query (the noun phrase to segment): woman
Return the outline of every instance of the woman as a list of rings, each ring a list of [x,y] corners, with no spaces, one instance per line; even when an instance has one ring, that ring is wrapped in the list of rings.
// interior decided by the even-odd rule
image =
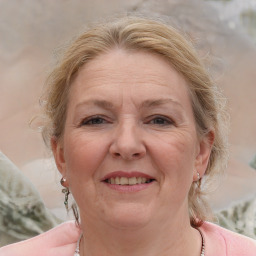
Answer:
[[[8,246],[0,250],[0,255],[59,255],[64,256],[79,255],[83,256],[148,255],[189,255],[193,256],[256,255],[256,242],[206,222],[209,217],[209,209],[203,197],[204,191],[217,173],[222,170],[226,154],[225,139],[222,129],[222,111],[218,93],[192,47],[176,30],[160,22],[142,18],[126,17],[109,23],[98,25],[90,29],[77,38],[66,51],[61,61],[53,71],[48,81],[49,87],[45,109],[49,122],[44,131],[44,139],[50,142],[57,166],[62,176],[61,182],[65,189],[65,204],[68,208],[68,193],[72,194],[79,208],[80,218],[78,226],[71,222],[65,223],[39,236],[17,244]]]

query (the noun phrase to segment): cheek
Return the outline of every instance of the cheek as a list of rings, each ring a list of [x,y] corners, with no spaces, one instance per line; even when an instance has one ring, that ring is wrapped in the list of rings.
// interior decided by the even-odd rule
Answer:
[[[162,195],[159,203],[164,208],[168,207],[170,213],[175,207],[179,207],[182,205],[187,205],[188,196],[191,185],[193,181],[193,165],[194,161],[193,154],[193,146],[189,143],[189,139],[184,140],[172,138],[164,141],[166,142],[162,143],[161,150],[155,150],[153,162],[155,166],[160,174],[160,188],[159,195]]]
[[[82,210],[97,204],[98,193],[96,188],[97,186],[97,182],[100,178],[98,170],[100,170],[101,165],[104,161],[105,153],[105,149],[103,145],[103,138],[95,138],[92,136],[85,136],[82,134],[70,134],[66,138],[64,146],[66,158],[66,167],[67,177],[69,184],[70,189],[73,196],[75,200]]]
[[[166,137],[163,139],[154,140],[154,145],[152,148],[154,160],[156,166],[162,174],[163,178],[174,184],[174,186],[180,186],[185,183],[190,184],[190,186],[193,176],[193,171],[195,156],[195,146],[194,140],[192,136],[186,136],[182,133],[176,133]]]
[[[103,145],[103,138],[100,139],[93,136],[86,136],[80,133],[81,134],[72,134],[66,137],[66,139],[64,142],[64,146],[65,158],[66,162],[67,176],[69,180],[70,186],[74,187],[80,184],[84,185],[86,183],[91,182],[93,177],[98,174],[95,171],[98,169],[104,158],[105,153],[105,149]]]

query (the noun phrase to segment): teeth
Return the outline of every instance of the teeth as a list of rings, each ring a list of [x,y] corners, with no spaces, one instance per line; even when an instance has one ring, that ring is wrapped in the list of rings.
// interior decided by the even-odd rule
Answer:
[[[117,177],[115,179],[115,184],[119,184],[118,185],[120,184],[120,179],[121,178]]]
[[[148,183],[150,182],[150,179],[148,179],[144,177],[133,177],[129,178],[125,177],[114,177],[116,178],[111,178],[107,180],[107,183],[111,184],[120,185],[132,185]]]
[[[120,180],[120,185],[128,185],[129,183],[128,178],[126,177],[121,177]]]
[[[137,181],[136,177],[133,177],[128,179],[129,185],[134,185],[138,182]]]

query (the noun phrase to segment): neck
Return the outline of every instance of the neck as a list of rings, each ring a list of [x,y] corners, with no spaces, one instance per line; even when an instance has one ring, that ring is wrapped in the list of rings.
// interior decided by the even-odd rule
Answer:
[[[126,256],[130,255],[137,256],[141,255],[154,256],[162,255],[160,256],[180,255],[199,256],[201,249],[201,237],[198,231],[191,227],[188,219],[182,221],[179,216],[179,220],[165,221],[154,226],[150,224],[144,227],[136,228],[132,229],[128,228],[115,228],[109,227],[103,228],[102,224],[99,229],[96,224],[91,227],[87,224],[81,229],[85,230],[80,247],[80,256],[96,256],[100,255],[105,256],[120,256],[118,255]]]

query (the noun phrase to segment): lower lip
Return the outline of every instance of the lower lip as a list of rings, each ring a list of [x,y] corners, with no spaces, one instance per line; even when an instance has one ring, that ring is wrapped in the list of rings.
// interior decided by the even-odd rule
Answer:
[[[153,180],[153,182],[141,184],[131,185],[121,185],[111,184],[104,182],[110,189],[116,190],[122,192],[136,192],[147,189],[148,188],[155,182]]]

